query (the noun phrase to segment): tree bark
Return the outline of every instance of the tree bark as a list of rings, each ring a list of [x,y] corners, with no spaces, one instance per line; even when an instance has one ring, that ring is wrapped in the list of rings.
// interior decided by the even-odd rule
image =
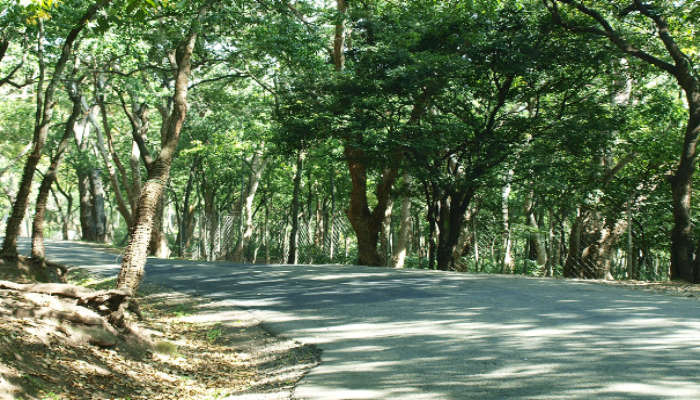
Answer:
[[[534,192],[530,191],[527,198],[525,206],[525,212],[528,225],[531,231],[529,239],[535,254],[535,260],[538,268],[544,269],[547,262],[547,252],[540,233],[539,230],[540,228],[534,213]]]
[[[382,221],[380,241],[380,253],[383,259],[386,260],[386,266],[391,268],[392,264],[392,244],[391,227],[391,223],[393,208],[393,201],[390,199],[388,204],[385,210],[384,217]]]
[[[426,257],[429,269],[433,269],[435,265],[437,245],[436,247],[436,237],[438,234],[438,230],[436,221],[437,219],[436,215],[438,209],[437,202],[431,199],[428,204],[427,215],[428,228],[427,247]]]
[[[475,191],[475,187],[468,187],[461,190],[456,190],[442,197],[440,201],[440,208],[438,213],[437,224],[439,232],[438,235],[437,258],[437,269],[442,270],[448,270],[453,263],[453,259],[459,239],[464,223],[465,215]]]
[[[692,181],[697,159],[697,143],[700,136],[700,80],[691,63],[690,58],[676,42],[671,33],[663,12],[652,3],[635,0],[627,7],[627,11],[637,11],[653,24],[660,43],[654,43],[665,48],[670,62],[649,53],[628,42],[621,31],[615,30],[600,12],[587,6],[582,2],[576,2],[569,0],[543,0],[553,15],[555,22],[572,32],[593,35],[606,38],[621,51],[661,70],[674,77],[686,95],[688,106],[688,118],[680,160],[677,168],[670,180],[671,185],[674,226],[671,232],[671,278],[693,282],[696,278],[700,278],[700,257],[692,252],[694,243],[691,221],[691,207]],[[579,26],[563,19],[558,9],[558,3],[564,3],[594,21],[597,27],[587,26]],[[629,12],[620,17],[628,16]]]
[[[335,28],[333,54],[333,59],[336,71],[340,71],[343,70],[345,63],[344,49],[345,45],[345,18],[347,11],[347,5],[346,0],[336,0],[337,20]]]
[[[558,259],[558,251],[560,250],[560,246],[558,242],[558,238],[555,234],[555,224],[554,213],[551,208],[548,211],[549,222],[548,231],[548,242],[549,246],[547,248],[547,261],[545,265],[544,276],[547,277],[553,277],[554,266]]]
[[[64,128],[64,132],[62,137],[51,160],[50,165],[42,180],[36,202],[35,211],[32,228],[32,241],[31,254],[32,258],[41,259],[45,258],[44,235],[44,227],[46,207],[51,188],[56,179],[59,166],[73,133],[77,120],[80,116],[82,111],[77,85],[74,85],[73,89],[69,89],[73,103],[73,107]],[[67,232],[64,232],[64,239],[67,239]]]
[[[481,272],[480,263],[480,250],[479,241],[477,219],[472,217],[472,224],[471,228],[473,233],[474,249],[474,256],[475,268],[477,272]]]
[[[365,153],[360,149],[345,145],[345,154],[350,173],[352,184],[350,203],[346,213],[356,235],[358,244],[358,264],[362,265],[377,266],[385,265],[384,258],[378,252],[378,244],[379,234],[390,198],[390,193],[398,172],[396,168],[388,168],[383,171],[382,178],[376,188],[377,205],[370,211],[367,198],[367,178]]]
[[[253,202],[259,186],[259,183],[267,161],[261,154],[255,154],[250,161],[250,166],[251,170],[249,175],[242,209],[243,231],[240,239],[233,254],[233,262],[244,262],[244,251],[253,235]]]
[[[99,168],[94,168],[90,176],[90,182],[91,192],[93,195],[93,218],[95,229],[95,238],[97,242],[102,243],[106,242],[106,227],[105,200],[105,195]]]
[[[265,264],[271,264],[271,259],[270,244],[271,244],[269,228],[269,206],[268,202],[265,202],[265,212],[264,231],[264,235],[265,257]]]
[[[370,212],[367,196],[367,185],[366,154],[360,147],[346,143],[344,147],[344,153],[349,170],[351,179],[350,205],[346,212],[357,238],[358,244],[358,263],[362,265],[380,266],[386,265],[384,257],[380,256],[377,250],[377,244],[378,236],[385,213],[390,200],[392,188],[398,176],[398,165],[404,154],[397,147],[391,155],[391,164],[384,169],[380,180],[375,188],[376,206]],[[428,106],[430,98],[434,91],[430,89],[424,89],[415,101],[410,117],[406,123],[408,125],[414,125],[419,123]]]
[[[291,230],[289,234],[287,264],[298,264],[298,233],[300,214],[301,179],[302,179],[304,152],[299,149],[297,156],[295,174],[293,184],[293,194],[291,208]]]
[[[107,110],[101,95],[97,96],[98,102],[98,106],[88,113],[89,120],[95,129],[96,135],[96,140],[98,151],[107,170],[111,185],[117,204],[117,209],[124,219],[128,228],[133,222],[132,212],[124,200],[117,175],[117,172],[112,160],[118,160],[115,154],[110,154],[113,149],[105,144],[104,134],[112,135],[108,132],[109,126],[106,120],[106,116]],[[101,126],[95,114],[96,111],[101,111],[103,122]],[[86,110],[88,108],[87,103],[83,103]],[[102,127],[106,130],[103,135]],[[98,242],[100,239],[100,235],[98,232]]]
[[[190,205],[194,184],[194,178],[199,166],[199,160],[198,156],[194,161],[188,177],[188,180],[185,189],[184,197],[181,211],[181,215],[176,242],[177,242],[177,253],[178,257],[182,257],[185,255],[185,251],[190,247],[192,235],[194,230],[194,216],[196,207]]]
[[[511,232],[509,218],[509,198],[511,190],[511,181],[513,174],[513,170],[509,169],[506,174],[504,186],[502,187],[501,194],[501,205],[503,229],[502,238],[503,245],[502,268],[502,273],[513,273],[515,266],[512,254],[512,245]]]
[[[394,247],[394,250],[392,260],[392,267],[399,269],[404,268],[408,248],[409,236],[411,228],[411,217],[410,213],[411,203],[411,198],[407,193],[401,198],[400,224],[398,237]],[[410,175],[404,172],[403,177],[404,182],[407,187],[410,183]]]
[[[334,179],[335,175],[335,170],[331,167],[330,176],[331,202],[330,209],[328,225],[328,233],[330,238],[329,243],[329,258],[332,262],[335,256],[335,216],[336,206],[335,183]]]
[[[188,36],[175,52],[175,89],[173,97],[173,109],[165,122],[167,126],[165,130],[166,135],[157,158],[148,172],[148,178],[142,189],[132,228],[129,242],[124,252],[121,268],[117,281],[117,287],[134,293],[142,279],[146,262],[147,251],[155,212],[165,184],[169,177],[170,167],[176,151],[188,107],[187,100],[188,87],[191,70],[191,58],[197,38],[199,28],[199,21],[207,8],[203,7],[190,29]],[[137,141],[142,138],[135,138]]]
[[[168,246],[167,238],[163,230],[164,216],[166,197],[165,191],[163,191],[157,204],[153,222],[153,226],[151,231],[151,235],[148,247],[148,254],[160,258],[168,258],[170,254],[170,250]]]
[[[40,73],[37,88],[37,105],[33,137],[33,148],[25,164],[19,187],[13,206],[11,215],[7,223],[1,256],[7,259],[17,259],[17,238],[20,226],[25,215],[29,200],[34,173],[41,158],[43,148],[45,144],[55,104],[54,95],[58,84],[61,78],[67,62],[72,54],[76,39],[89,20],[93,18],[97,12],[108,4],[111,0],[99,0],[90,6],[73,27],[63,43],[61,53],[54,67],[51,79],[44,90],[45,72],[45,63],[43,51],[43,25],[39,21],[40,31],[38,42],[38,52]]]
[[[697,159],[697,145],[700,134],[700,84],[696,82],[686,92],[689,105],[689,118],[687,123],[681,160],[674,175],[670,180],[672,191],[674,226],[671,233],[671,279],[678,279],[690,282],[700,282],[700,241],[698,241],[698,250],[695,254],[695,259],[693,259],[693,229],[691,219],[691,208],[692,182],[696,167]]]
[[[70,223],[72,219],[72,209],[73,197],[69,194],[65,192],[59,187],[59,191],[66,199],[65,211],[61,205],[61,203],[58,198],[58,197],[53,189],[51,189],[51,193],[53,197],[55,202],[58,206],[62,221],[62,239],[66,241],[70,239],[69,234],[69,229]],[[59,186],[57,181],[55,181],[57,187]]]
[[[92,215],[94,215],[92,197],[90,189],[90,173],[84,170],[84,166],[79,166],[76,172],[78,181],[79,199],[79,208],[81,231],[81,239],[85,241],[97,241],[95,222]]]
[[[615,219],[604,218],[595,212],[584,212],[578,217],[572,228],[569,251],[564,271],[566,277],[571,277],[589,279],[613,279],[610,270],[613,245],[620,239],[627,229],[627,219],[623,217]]]
[[[202,187],[204,203],[204,216],[203,221],[204,235],[205,239],[203,245],[204,253],[204,258],[209,261],[214,260],[214,242],[218,218],[217,214],[216,197],[217,188],[213,182],[208,182],[204,179]]]

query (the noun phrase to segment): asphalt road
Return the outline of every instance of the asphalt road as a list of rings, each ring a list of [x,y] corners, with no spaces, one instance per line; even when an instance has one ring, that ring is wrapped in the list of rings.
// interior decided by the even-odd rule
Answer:
[[[294,397],[306,399],[499,399],[517,398],[538,399],[700,399],[700,301],[574,281],[420,271],[397,271],[380,268],[337,266],[246,265],[149,259],[146,280],[212,299],[210,304],[200,312],[203,318],[225,322],[238,317],[232,307],[247,309],[273,331],[322,348],[322,363],[300,382]],[[118,256],[97,251],[88,246],[65,242],[49,242],[47,248],[49,259],[86,268],[109,275],[117,272]]]

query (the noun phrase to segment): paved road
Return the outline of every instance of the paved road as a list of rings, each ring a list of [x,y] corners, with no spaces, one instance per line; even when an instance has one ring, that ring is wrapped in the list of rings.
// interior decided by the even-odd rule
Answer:
[[[211,305],[202,312],[223,322],[235,317],[230,311],[233,306],[249,310],[270,329],[303,342],[317,344],[322,350],[322,364],[302,380],[295,393],[297,398],[320,399],[611,399],[615,398],[654,399],[669,398],[700,399],[700,301],[657,295],[627,289],[570,281],[418,271],[395,271],[379,268],[330,266],[246,265],[149,259],[146,280],[211,298]],[[49,258],[111,275],[116,272],[117,257],[83,245],[53,241],[47,247]]]

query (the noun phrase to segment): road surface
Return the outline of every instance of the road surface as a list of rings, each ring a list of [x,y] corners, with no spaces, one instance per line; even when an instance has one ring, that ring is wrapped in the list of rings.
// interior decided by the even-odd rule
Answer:
[[[322,348],[322,364],[310,372],[295,389],[296,399],[499,399],[516,398],[539,399],[660,399],[665,398],[700,399],[700,301],[575,281],[421,271],[396,271],[383,268],[331,266],[248,265],[149,259],[145,280],[211,299],[209,306],[201,311],[203,317],[224,322],[237,317],[232,308],[246,308],[271,331]],[[48,258],[108,275],[117,273],[118,256],[105,253],[86,245],[66,242],[47,242]]]

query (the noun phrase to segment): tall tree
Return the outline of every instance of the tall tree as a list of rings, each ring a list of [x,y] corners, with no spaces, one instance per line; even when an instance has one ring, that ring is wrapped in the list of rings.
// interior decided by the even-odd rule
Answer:
[[[31,254],[32,258],[41,260],[45,257],[44,236],[44,222],[47,203],[52,186],[56,180],[58,169],[64,154],[72,137],[77,122],[83,112],[81,100],[82,95],[79,88],[80,82],[75,80],[69,81],[69,85],[68,91],[73,105],[72,110],[65,124],[62,137],[61,137],[51,158],[50,165],[42,180],[37,197],[32,228],[32,239]]]
[[[142,188],[134,218],[134,222],[130,229],[130,237],[129,242],[124,252],[121,268],[117,281],[117,287],[133,291],[138,287],[143,276],[149,242],[151,238],[155,214],[165,185],[168,180],[172,161],[175,155],[181,132],[188,108],[187,96],[192,64],[192,57],[199,33],[202,26],[202,20],[211,4],[206,2],[198,11],[186,35],[178,45],[171,57],[174,70],[174,84],[173,105],[167,116],[163,121],[164,127],[164,139],[157,157],[153,159],[142,137],[135,135],[134,139],[138,144],[141,155],[150,165],[146,182]]]
[[[39,61],[39,77],[36,90],[36,115],[32,142],[33,148],[26,162],[11,214],[7,224],[1,256],[7,259],[17,259],[17,239],[20,224],[24,217],[28,204],[34,173],[41,158],[43,148],[45,144],[55,105],[54,96],[67,63],[71,58],[78,36],[87,24],[98,12],[109,4],[110,0],[100,0],[88,6],[86,10],[73,25],[63,41],[59,58],[54,65],[51,77],[45,88],[47,61],[44,52],[44,22],[38,18],[37,52]],[[66,5],[62,7],[70,7]]]
[[[688,106],[688,113],[680,161],[670,181],[673,198],[674,227],[671,234],[671,278],[689,281],[700,280],[700,258],[696,255],[691,218],[692,182],[697,160],[697,143],[700,136],[700,79],[696,71],[698,60],[694,54],[684,50],[683,41],[693,41],[693,37],[682,34],[690,12],[682,12],[684,8],[695,7],[694,2],[680,2],[662,1],[651,4],[640,0],[633,0],[625,8],[600,1],[589,4],[573,0],[543,0],[551,12],[556,22],[568,30],[576,33],[606,38],[622,52],[643,62],[652,65],[672,76],[685,94]],[[559,7],[564,4],[565,10]]]

